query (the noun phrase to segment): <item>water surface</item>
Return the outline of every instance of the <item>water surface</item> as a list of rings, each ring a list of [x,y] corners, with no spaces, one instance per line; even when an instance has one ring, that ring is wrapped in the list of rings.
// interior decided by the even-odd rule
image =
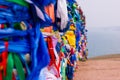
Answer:
[[[101,28],[103,27],[94,28],[90,27],[92,28],[88,28],[88,35],[87,33],[88,37],[88,42],[89,56],[87,57],[92,57],[99,56],[103,55],[112,54],[120,53],[120,27],[111,27]]]

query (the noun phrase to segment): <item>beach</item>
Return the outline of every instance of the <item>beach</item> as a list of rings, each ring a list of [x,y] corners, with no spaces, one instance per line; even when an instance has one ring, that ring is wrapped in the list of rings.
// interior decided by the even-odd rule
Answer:
[[[83,62],[78,62],[78,68],[75,73],[74,78],[74,80],[120,80],[120,54],[113,54],[115,55],[110,55],[100,56],[88,59],[87,61]]]

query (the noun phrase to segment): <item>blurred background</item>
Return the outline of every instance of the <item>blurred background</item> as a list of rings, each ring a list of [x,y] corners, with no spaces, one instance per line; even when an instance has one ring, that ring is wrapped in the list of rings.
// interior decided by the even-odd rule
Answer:
[[[87,25],[86,25],[88,30],[88,34],[87,32],[88,38],[88,44],[89,56],[87,57],[92,57],[104,55],[111,54],[120,54],[120,9],[119,11],[120,5],[120,0],[77,0],[77,1],[80,5],[82,9],[83,10],[86,17],[86,21]]]

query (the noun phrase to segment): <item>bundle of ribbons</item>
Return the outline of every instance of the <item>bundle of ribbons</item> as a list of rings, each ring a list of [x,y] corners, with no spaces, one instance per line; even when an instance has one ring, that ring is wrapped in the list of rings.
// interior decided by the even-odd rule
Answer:
[[[85,27],[85,17],[80,7],[75,0],[0,0],[0,80],[72,80],[76,66],[76,63],[78,59],[83,60],[87,59],[87,55],[88,51],[86,47],[87,45],[87,38],[86,34],[87,30]]]

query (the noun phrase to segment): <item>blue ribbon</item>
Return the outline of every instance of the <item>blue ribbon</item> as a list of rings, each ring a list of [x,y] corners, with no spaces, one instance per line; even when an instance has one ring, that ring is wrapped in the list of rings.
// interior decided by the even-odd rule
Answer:
[[[46,44],[43,37],[41,31],[40,33],[40,28],[42,24],[41,23],[42,19],[41,21],[37,16],[35,12],[35,7],[30,4],[31,6],[30,8],[24,7],[26,6],[22,6],[9,2],[7,2],[3,0],[1,0],[0,3],[0,5],[3,5],[9,7],[4,9],[2,8],[0,8],[0,25],[1,23],[4,24],[8,23],[10,24],[6,26],[8,27],[4,29],[0,29],[0,52],[4,51],[5,49],[5,47],[3,39],[6,38],[12,38],[12,39],[8,39],[8,43],[9,43],[8,47],[8,51],[11,52],[13,52],[19,55],[22,61],[25,65],[27,69],[28,75],[26,80],[38,80],[38,77],[40,72],[43,67],[47,66],[50,60]],[[21,30],[15,30],[13,24],[16,22],[21,22],[21,21],[25,22],[27,28],[28,29],[23,31]],[[25,53],[30,53],[31,60],[31,64],[32,65],[28,66],[23,55],[27,54]],[[44,15],[49,26],[50,24],[51,26],[51,22],[49,16],[46,14]],[[18,38],[17,40],[14,40],[14,38]],[[29,12],[31,9],[31,13]],[[44,9],[43,12],[44,14]],[[31,25],[32,27],[29,26]],[[44,60],[45,59],[47,60]]]
[[[31,0],[33,3],[39,6],[47,6],[52,3],[55,3],[57,1],[55,0]]]
[[[0,29],[0,39],[8,37],[19,36],[26,36],[28,33],[28,31],[24,31],[12,29],[13,28],[8,28],[6,29]]]
[[[35,39],[31,38],[32,43],[36,44],[32,46],[34,46],[32,50],[31,56],[32,60],[32,68],[31,73],[28,77],[27,80],[34,80],[32,79],[38,80],[39,74],[42,68],[48,65],[48,64],[50,60],[47,47],[41,32],[40,31],[40,24],[38,24],[36,25],[35,34],[35,38],[33,38]]]
[[[15,4],[1,0],[0,3],[0,5],[3,5],[9,7],[5,9],[1,8],[0,9],[0,24],[3,23],[11,23],[23,21],[31,19],[30,18],[30,14],[28,12],[28,8],[26,7]],[[21,14],[21,12],[22,12],[22,13]]]
[[[9,45],[8,46],[8,51],[11,52],[18,53],[19,54],[20,53],[25,54],[30,52],[30,43],[29,45],[28,41],[24,40],[19,40],[21,41],[15,41],[17,42],[12,41],[8,41]],[[4,51],[5,49],[4,41],[0,41],[0,53]]]

